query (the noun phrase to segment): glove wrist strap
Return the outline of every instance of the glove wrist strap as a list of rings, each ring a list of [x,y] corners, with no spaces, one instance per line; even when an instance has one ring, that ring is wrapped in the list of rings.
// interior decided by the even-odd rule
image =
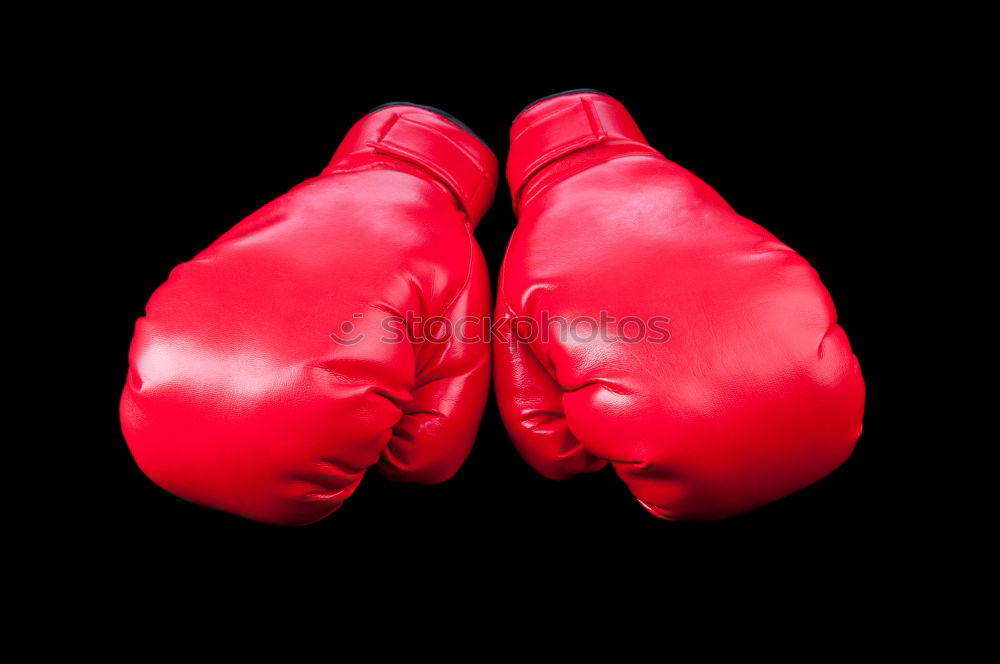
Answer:
[[[497,158],[479,138],[436,109],[401,103],[380,107],[358,121],[345,138],[325,172],[359,169],[381,157],[388,156],[417,166],[443,184],[454,196],[474,227],[492,203],[498,174]]]
[[[582,91],[548,97],[527,107],[515,120],[511,128],[511,144],[506,171],[516,212],[527,184],[549,164],[589,147],[600,144],[632,144],[652,150],[628,112],[621,103],[611,97],[595,91]]]

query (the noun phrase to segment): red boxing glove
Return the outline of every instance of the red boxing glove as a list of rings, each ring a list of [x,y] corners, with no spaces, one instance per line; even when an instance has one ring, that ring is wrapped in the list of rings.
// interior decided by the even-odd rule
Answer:
[[[499,284],[496,317],[510,342],[494,341],[496,395],[507,428],[523,457],[544,476],[559,479],[612,465],[642,505],[655,516],[667,519],[718,519],[750,510],[800,489],[833,471],[849,456],[862,428],[865,383],[828,293],[806,261],[764,229],[739,215],[709,186],[650,147],[622,103],[589,89],[539,100],[513,121],[507,172],[518,225],[510,241]]]
[[[440,330],[461,327],[464,316],[485,317],[491,308],[489,278],[473,229],[493,200],[498,170],[495,156],[470,130],[436,109],[396,102],[376,109],[354,124],[323,174],[308,180],[246,218],[192,260],[178,266],[147,303],[147,316],[138,320],[130,351],[130,368],[120,405],[121,426],[138,466],[159,486],[187,500],[272,524],[308,524],[334,512],[353,493],[369,465],[392,479],[434,484],[452,477],[471,450],[489,388],[489,347],[486,339],[461,340]],[[437,321],[433,337],[421,334],[421,319]]]

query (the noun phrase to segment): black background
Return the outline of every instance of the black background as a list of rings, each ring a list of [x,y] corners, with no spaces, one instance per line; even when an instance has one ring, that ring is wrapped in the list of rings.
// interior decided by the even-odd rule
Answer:
[[[395,67],[363,67],[359,60],[295,67],[260,56],[183,59],[138,48],[106,62],[108,86],[101,134],[88,137],[116,162],[102,174],[104,207],[88,261],[91,268],[76,286],[106,307],[93,357],[100,368],[86,390],[95,403],[89,455],[101,478],[79,497],[81,516],[105,543],[126,542],[122,562],[168,550],[173,561],[212,569],[217,551],[235,551],[259,561],[285,550],[332,564],[350,551],[461,561],[544,559],[599,564],[609,551],[656,556],[706,542],[728,559],[781,542],[791,557],[805,551],[835,550],[848,560],[876,555],[895,540],[908,507],[898,485],[909,442],[900,425],[908,406],[894,394],[893,339],[898,318],[890,296],[896,284],[890,264],[906,244],[889,229],[897,206],[891,179],[898,79],[887,61],[800,47],[763,58],[715,57],[707,49],[662,55],[623,53],[616,61],[575,62],[570,58],[458,72],[440,54],[427,60],[401,49]],[[743,516],[715,523],[670,523],[648,516],[610,469],[564,482],[545,480],[519,458],[506,433],[491,395],[472,456],[452,480],[433,487],[395,484],[371,471],[339,513],[305,529],[267,526],[186,503],[157,488],[134,466],[120,431],[117,410],[132,329],[149,296],[176,263],[189,259],[247,214],[323,168],[349,127],[371,107],[393,100],[436,106],[458,117],[485,139],[504,163],[510,122],[521,108],[538,97],[577,87],[596,88],[623,101],[653,146],[709,183],[741,213],[762,225],[809,260],[828,286],[864,372],[868,391],[865,427],[854,456],[831,476],[790,497]],[[476,231],[494,282],[514,222],[506,182],[501,181],[494,205]]]

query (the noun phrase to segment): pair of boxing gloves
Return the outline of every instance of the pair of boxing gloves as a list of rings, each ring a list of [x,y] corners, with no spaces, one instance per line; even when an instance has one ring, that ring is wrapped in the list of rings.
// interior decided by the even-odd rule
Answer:
[[[506,169],[518,222],[505,256],[494,305],[487,268],[472,231],[492,203],[498,175],[497,159],[487,146],[459,121],[434,108],[402,103],[378,107],[353,125],[325,170],[243,220],[193,259],[176,267],[151,298],[135,329],[120,410],[123,432],[137,464],[155,483],[183,499],[272,524],[308,524],[337,511],[372,466],[391,479],[433,484],[451,478],[470,453],[487,397],[492,363],[497,399],[508,433],[524,459],[545,477],[560,479],[611,465],[646,510],[663,519],[716,519],[742,513],[796,491],[833,471],[850,455],[862,428],[864,381],[827,291],[806,261],[764,229],[739,215],[713,189],[651,147],[622,103],[594,90],[575,90],[539,100],[515,117]]]

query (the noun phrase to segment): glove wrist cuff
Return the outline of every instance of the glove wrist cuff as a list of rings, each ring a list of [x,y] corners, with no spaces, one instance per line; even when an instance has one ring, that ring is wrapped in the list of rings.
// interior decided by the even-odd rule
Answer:
[[[497,159],[489,147],[461,122],[440,110],[403,102],[393,102],[374,109],[356,123],[347,134],[324,173],[359,169],[388,157],[417,167],[444,185],[454,196],[474,228],[492,203],[498,177]]]
[[[631,116],[622,104],[606,94],[593,90],[574,90],[543,98],[526,107],[514,120],[510,131],[511,141],[506,170],[514,207],[517,211],[528,183],[536,178],[545,167],[559,160],[571,159],[586,149],[599,144],[628,149],[640,146],[652,150]]]

